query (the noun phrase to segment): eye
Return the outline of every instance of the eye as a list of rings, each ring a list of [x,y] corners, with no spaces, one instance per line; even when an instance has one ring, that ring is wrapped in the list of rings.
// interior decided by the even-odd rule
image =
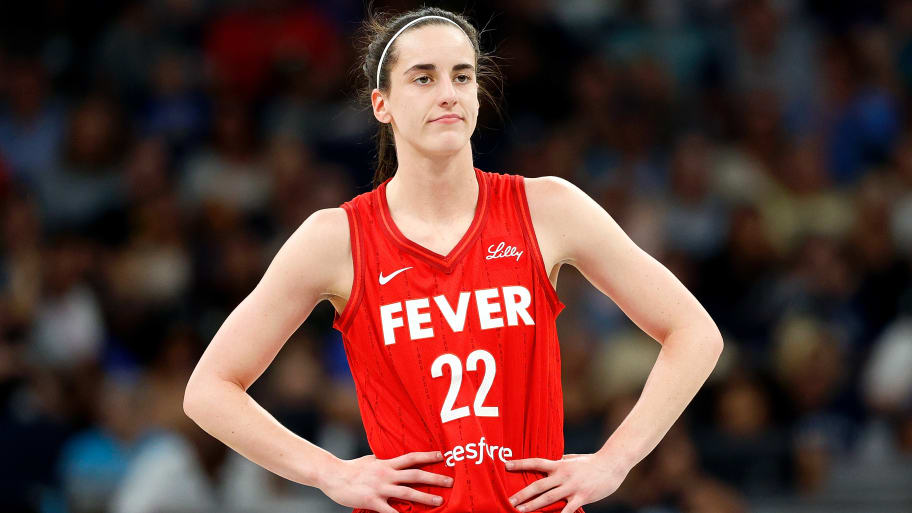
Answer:
[[[425,85],[430,83],[430,77],[426,75],[422,75],[413,80],[413,82],[416,82],[422,85]]]
[[[456,77],[458,83],[467,83],[471,81],[471,77],[469,75],[465,74],[461,74]]]

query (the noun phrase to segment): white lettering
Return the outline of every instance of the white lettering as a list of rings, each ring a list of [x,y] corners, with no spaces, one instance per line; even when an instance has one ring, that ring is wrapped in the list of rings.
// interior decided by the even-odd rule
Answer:
[[[430,327],[422,328],[420,324],[428,323],[432,320],[429,312],[419,313],[419,308],[429,308],[429,302],[428,298],[422,298],[420,299],[407,300],[405,303],[410,335],[412,340],[417,340],[433,337],[433,329]]]
[[[444,453],[446,458],[445,463],[448,467],[455,467],[455,462],[464,460],[468,461],[475,460],[475,464],[481,464],[485,459],[486,452],[490,461],[494,462],[499,459],[502,463],[506,463],[507,458],[512,458],[512,449],[497,445],[489,444],[485,441],[485,437],[481,437],[477,444],[474,442],[463,445],[458,445],[451,450]]]
[[[466,453],[466,459],[475,459],[477,456],[477,452],[475,448],[476,444],[474,443],[470,443],[465,445]]]
[[[507,245],[503,242],[500,242],[496,247],[492,244],[488,249],[488,254],[485,258],[488,260],[499,258],[511,257],[515,257],[518,262],[524,251],[518,251],[516,247]]]
[[[460,292],[455,310],[444,294],[432,297],[437,308],[432,308],[430,298],[409,299],[403,302],[392,303],[380,306],[380,317],[385,345],[396,344],[396,328],[403,328],[407,322],[409,335],[412,340],[428,339],[435,335],[434,324],[439,329],[444,324],[434,319],[439,315],[434,310],[443,316],[450,329],[456,334],[465,330],[470,299],[474,295],[480,329],[492,329],[519,325],[521,320],[524,325],[534,325],[535,321],[530,311],[532,300],[531,292],[520,285]],[[503,293],[503,298],[498,297]]]
[[[435,302],[451,328],[453,332],[457,333],[463,331],[466,317],[467,309],[471,293],[469,292],[460,292],[456,313],[452,308],[443,295],[435,296],[434,298]]]
[[[393,314],[402,310],[402,302],[385,305],[380,306],[381,322],[383,330],[385,345],[391,345],[395,343],[395,336],[394,329],[404,325],[402,317],[396,318],[391,317]]]
[[[520,286],[507,286],[502,288],[504,296],[505,311],[508,325],[513,326],[518,325],[517,315],[522,318],[525,325],[535,325],[534,321],[527,311],[527,309],[531,304],[531,296],[528,290]]]
[[[492,318],[490,314],[502,311],[498,303],[491,303],[488,301],[500,295],[498,289],[493,289],[483,289],[475,291],[475,295],[481,329],[490,329],[503,327],[504,323],[502,318]]]

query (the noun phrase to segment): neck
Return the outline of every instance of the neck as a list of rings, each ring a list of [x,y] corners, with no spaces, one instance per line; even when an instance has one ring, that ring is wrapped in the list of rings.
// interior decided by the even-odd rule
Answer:
[[[400,215],[421,218],[425,223],[432,224],[444,223],[462,217],[474,215],[475,207],[478,197],[478,185],[473,166],[470,144],[456,155],[438,158],[423,156],[410,156],[404,160],[398,155],[400,164],[394,176],[387,185],[386,194],[390,210]]]

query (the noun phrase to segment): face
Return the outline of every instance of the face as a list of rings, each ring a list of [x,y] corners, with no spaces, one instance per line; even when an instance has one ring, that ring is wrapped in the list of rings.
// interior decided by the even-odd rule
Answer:
[[[475,64],[475,52],[468,38],[459,28],[447,23],[430,25],[408,30],[399,36],[393,44],[398,57],[389,73],[389,91],[385,94],[376,89],[372,92],[372,103],[375,116],[380,122],[392,124],[398,154],[409,150],[428,155],[442,156],[455,154],[466,147],[476,125],[479,106]]]

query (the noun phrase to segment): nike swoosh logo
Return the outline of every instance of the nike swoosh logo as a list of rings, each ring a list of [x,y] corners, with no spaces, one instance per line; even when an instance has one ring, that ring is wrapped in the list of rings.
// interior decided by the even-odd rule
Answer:
[[[397,275],[402,272],[412,268],[413,267],[405,267],[394,272],[387,276],[383,276],[382,270],[379,277],[379,284],[384,285]]]

